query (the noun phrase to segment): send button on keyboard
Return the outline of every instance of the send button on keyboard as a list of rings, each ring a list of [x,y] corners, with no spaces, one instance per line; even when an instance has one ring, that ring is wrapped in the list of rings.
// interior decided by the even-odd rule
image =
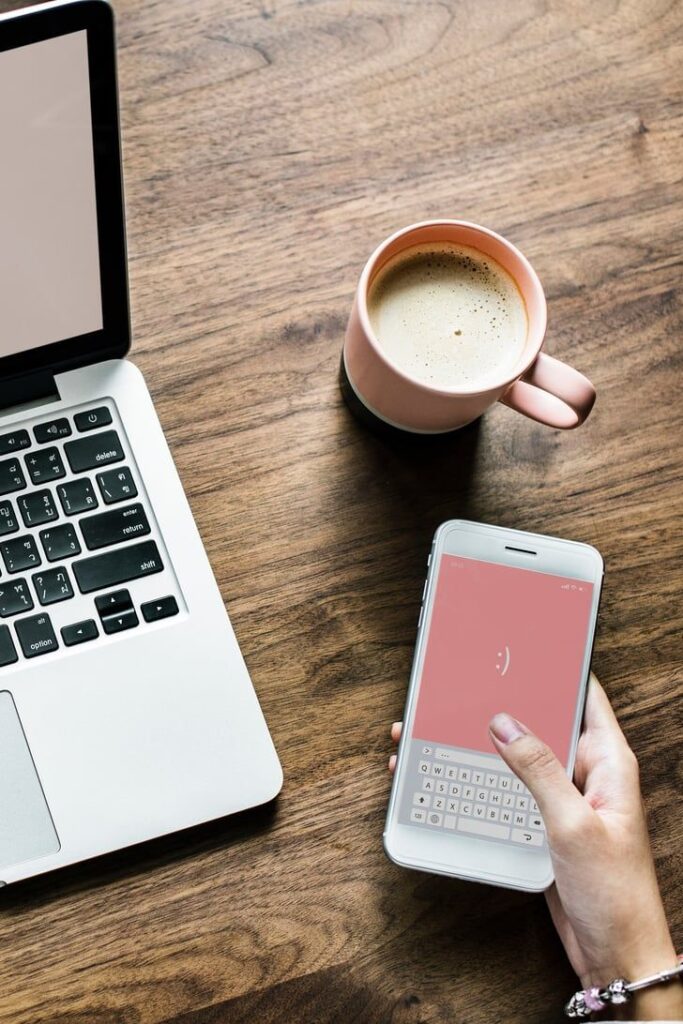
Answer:
[[[517,829],[513,828],[512,830],[511,837],[514,842],[530,846],[542,846],[544,839],[543,833],[529,830]]]

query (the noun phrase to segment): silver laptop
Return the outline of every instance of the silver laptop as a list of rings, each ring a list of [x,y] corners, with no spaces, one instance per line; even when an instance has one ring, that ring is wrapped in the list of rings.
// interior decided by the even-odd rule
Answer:
[[[0,17],[0,555],[0,884],[5,884],[269,801],[282,787],[281,768],[143,378],[126,358],[130,336],[112,10],[101,0],[83,0],[28,9]]]

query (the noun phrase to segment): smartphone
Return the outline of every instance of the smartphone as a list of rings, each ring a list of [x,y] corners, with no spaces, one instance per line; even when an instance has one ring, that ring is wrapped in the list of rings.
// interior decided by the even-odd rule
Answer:
[[[455,519],[442,524],[436,532],[429,559],[402,732],[384,834],[384,849],[391,860],[401,866],[527,891],[543,891],[554,881],[543,821],[530,793],[495,752],[487,727],[495,712],[510,712],[553,748],[571,778],[581,725],[603,574],[603,560],[596,549],[586,544]]]

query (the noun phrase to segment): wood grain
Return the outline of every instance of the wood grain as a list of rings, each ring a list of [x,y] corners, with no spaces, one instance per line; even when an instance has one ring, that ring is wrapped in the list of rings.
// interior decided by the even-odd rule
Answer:
[[[674,934],[683,935],[679,788],[682,456],[680,244],[683,150],[683,4],[668,0],[243,0],[117,0],[135,359],[146,376],[285,767],[286,783],[278,805],[16,887],[0,899],[0,1024],[244,1024],[250,1022],[475,1024],[560,1021],[559,1006],[575,982],[540,899],[397,870],[384,859],[380,839],[387,794],[388,724],[401,715],[428,547],[437,523],[454,515],[563,535],[595,544],[605,556],[607,574],[595,663],[639,758],[657,864]],[[377,439],[351,418],[338,393],[335,371],[356,277],[373,245],[403,223],[437,216],[465,216],[507,234],[535,262],[549,298],[548,351],[575,363],[598,387],[597,407],[585,427],[570,435],[544,429],[500,406],[454,440],[425,447]]]

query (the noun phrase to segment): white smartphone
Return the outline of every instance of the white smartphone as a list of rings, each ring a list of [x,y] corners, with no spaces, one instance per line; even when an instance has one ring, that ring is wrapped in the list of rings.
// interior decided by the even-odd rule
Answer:
[[[603,574],[603,560],[596,549],[586,544],[454,519],[443,524],[436,533],[429,558],[415,652],[384,835],[384,849],[391,860],[402,866],[527,891],[542,891],[552,883],[553,873],[543,822],[533,798],[494,750],[487,727],[495,712],[511,713],[551,746],[571,777],[581,725]]]

